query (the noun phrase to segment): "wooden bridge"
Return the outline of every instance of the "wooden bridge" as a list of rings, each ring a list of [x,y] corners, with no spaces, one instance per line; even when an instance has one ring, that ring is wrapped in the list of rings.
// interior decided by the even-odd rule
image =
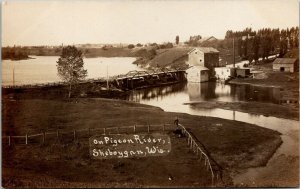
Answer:
[[[176,83],[184,81],[186,81],[186,74],[185,70],[173,70],[159,69],[161,70],[141,71],[131,71],[124,75],[119,76],[115,78],[113,82],[116,87],[125,90],[130,90],[139,88],[143,88],[153,86],[158,86],[168,84]]]
[[[119,89],[126,90],[130,90],[140,88],[144,88],[154,86],[158,86],[186,81],[186,74],[185,70],[170,70],[165,68],[165,69],[154,70],[140,71],[136,71],[136,70],[128,72],[128,73],[123,75],[113,76],[108,79],[103,77],[100,78],[88,79],[79,82],[80,85],[90,83],[100,84],[105,86],[107,82],[109,85]],[[65,86],[69,85],[65,82],[48,82],[50,83],[19,85],[5,85],[1,87],[5,89],[33,88],[54,87]]]

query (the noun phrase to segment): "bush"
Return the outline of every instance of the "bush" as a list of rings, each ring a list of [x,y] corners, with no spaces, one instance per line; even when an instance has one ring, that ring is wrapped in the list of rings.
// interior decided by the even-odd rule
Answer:
[[[169,42],[169,43],[166,44],[166,48],[173,48],[173,44]]]
[[[129,47],[127,48],[131,49],[135,47],[133,44],[131,44],[127,46]]]
[[[166,45],[162,44],[163,45],[159,45],[160,50],[161,49],[165,49],[166,47]]]
[[[135,46],[140,47],[144,46],[143,45],[139,43]]]

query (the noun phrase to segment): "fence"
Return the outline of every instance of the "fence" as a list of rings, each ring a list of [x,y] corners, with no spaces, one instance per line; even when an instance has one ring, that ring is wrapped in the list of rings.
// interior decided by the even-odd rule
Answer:
[[[192,135],[183,125],[179,124],[178,125],[181,129],[182,130],[182,134],[187,137],[187,142],[190,148],[196,155],[200,157],[200,162],[202,158],[203,155],[204,157],[204,163],[207,169],[209,169],[211,173],[212,182],[212,186],[214,184],[214,180],[215,176],[214,169],[213,171],[212,166],[210,160],[208,156],[201,148],[198,144],[195,139]],[[218,174],[216,174],[216,181],[218,181]]]
[[[141,125],[125,126],[119,127],[97,128],[92,128],[84,129],[69,131],[56,130],[56,132],[44,132],[36,134],[28,135],[28,134],[21,136],[4,136],[1,138],[7,139],[7,143],[10,147],[14,139],[24,139],[20,142],[23,144],[25,143],[27,145],[33,142],[31,139],[34,138],[39,138],[39,140],[34,142],[40,143],[45,143],[47,138],[50,136],[57,138],[55,139],[65,138],[67,134],[71,134],[73,142],[80,138],[89,137],[93,135],[118,134],[133,133],[149,133],[155,131],[161,131],[174,130],[174,125],[170,124],[152,125],[149,124],[145,125]],[[211,162],[208,156],[201,148],[198,144],[195,139],[189,131],[182,125],[178,124],[181,129],[183,135],[187,137],[187,142],[190,148],[196,155],[200,157],[200,162],[202,159],[202,155],[204,158],[204,163],[207,169],[211,172],[212,184],[214,183],[215,174],[211,164]],[[216,179],[218,182],[218,174],[216,174]]]
[[[6,142],[10,147],[13,143],[13,142],[17,143],[26,144],[26,145],[30,143],[45,143],[47,139],[55,138],[58,139],[63,139],[72,136],[72,140],[75,141],[80,138],[85,138],[89,137],[93,135],[118,134],[133,133],[140,133],[144,132],[149,133],[155,131],[163,131],[170,130],[174,126],[170,124],[152,125],[148,124],[146,125],[142,125],[124,126],[118,127],[96,128],[91,128],[76,130],[75,129],[70,131],[57,130],[54,132],[44,132],[36,134],[30,134],[32,135],[27,134],[22,136],[3,136],[1,137],[5,140],[6,138]]]

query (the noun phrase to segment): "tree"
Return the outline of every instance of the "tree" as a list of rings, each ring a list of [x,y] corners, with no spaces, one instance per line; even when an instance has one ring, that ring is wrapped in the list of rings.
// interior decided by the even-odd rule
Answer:
[[[258,62],[259,58],[259,52],[260,42],[260,38],[259,36],[255,36],[253,40],[253,44],[252,48],[253,54],[253,58],[256,64]]]
[[[72,85],[76,84],[87,76],[87,70],[85,70],[83,66],[84,64],[82,57],[82,52],[79,50],[74,46],[68,46],[64,48],[63,47],[61,56],[60,57],[57,62],[57,64],[58,76],[63,80],[68,83],[69,87],[69,92],[68,96],[70,99],[72,90]]]
[[[135,47],[133,44],[129,44],[128,47],[128,49],[131,49]]]
[[[176,45],[180,44],[179,43],[179,36],[177,34],[176,39]]]

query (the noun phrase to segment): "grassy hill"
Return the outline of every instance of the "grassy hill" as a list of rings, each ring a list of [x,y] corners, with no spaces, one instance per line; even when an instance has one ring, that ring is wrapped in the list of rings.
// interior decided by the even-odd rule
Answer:
[[[158,50],[157,53],[157,55],[151,60],[150,60],[148,64],[152,67],[187,67],[185,66],[185,62],[187,59],[187,53],[193,48],[187,47],[189,48],[175,48]]]

